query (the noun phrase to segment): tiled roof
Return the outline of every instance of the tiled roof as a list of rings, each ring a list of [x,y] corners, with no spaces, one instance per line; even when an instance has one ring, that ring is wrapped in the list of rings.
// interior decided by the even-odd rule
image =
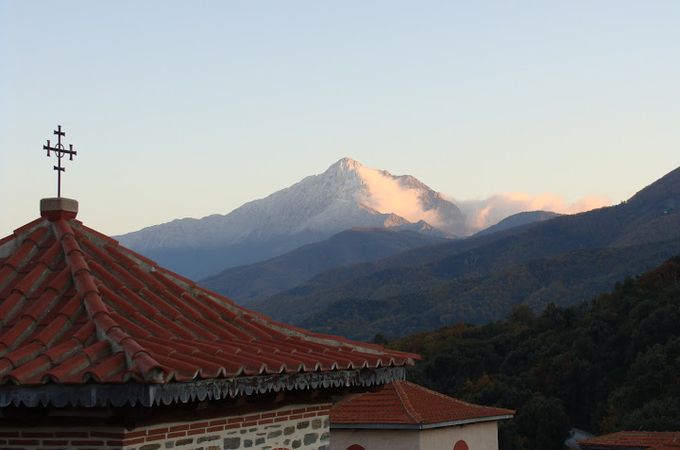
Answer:
[[[680,448],[680,442],[675,441],[673,442],[668,442],[657,446],[649,447],[649,449],[647,450],[679,450]]]
[[[659,432],[637,431],[621,431],[592,438],[578,442],[580,447],[587,449],[600,449],[637,448],[655,450],[663,450],[676,448],[680,448],[680,432]]]
[[[412,365],[417,356],[332,336],[321,335],[280,323],[236,305],[232,300],[201,288],[191,281],[156,265],[153,261],[121,246],[114,240],[85,226],[72,215],[53,212],[22,227],[0,241],[0,385],[34,386],[52,383],[71,385],[133,382],[151,384],[207,379]]]
[[[467,423],[511,417],[515,411],[504,409],[477,405],[464,402],[406,381],[397,381],[380,387],[377,391],[361,394],[345,399],[334,406],[331,411],[331,425],[345,428],[356,425],[363,425],[367,427],[371,425],[399,425],[415,427],[439,424]]]

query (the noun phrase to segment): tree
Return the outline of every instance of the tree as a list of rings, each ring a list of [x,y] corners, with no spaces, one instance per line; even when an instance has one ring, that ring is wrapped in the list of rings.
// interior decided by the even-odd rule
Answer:
[[[532,450],[563,450],[564,446],[563,442],[568,435],[570,424],[563,406],[560,400],[555,398],[547,398],[540,394],[536,394],[518,411],[515,420],[518,432],[526,438],[526,448]]]

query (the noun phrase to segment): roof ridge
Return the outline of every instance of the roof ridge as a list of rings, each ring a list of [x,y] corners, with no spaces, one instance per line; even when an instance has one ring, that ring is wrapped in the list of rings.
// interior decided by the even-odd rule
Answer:
[[[226,308],[245,321],[244,315],[249,316],[251,320],[261,323],[284,335],[300,338],[313,343],[325,345],[348,345],[363,353],[374,355],[382,355],[386,349],[382,346],[349,339],[345,337],[313,332],[296,326],[278,321],[260,312],[238,304],[231,298],[205,288],[193,281],[162,266],[133,250],[122,245],[117,241],[96,231],[84,225],[80,225],[89,233],[93,233],[106,240],[109,245],[115,245],[116,249],[127,256],[149,266],[157,274],[173,283],[193,292],[199,292],[222,307]],[[397,355],[405,360],[412,359],[418,360],[422,357],[418,354],[390,349],[393,355]],[[381,360],[381,365],[388,366],[395,363],[395,356]]]
[[[69,267],[76,291],[88,315],[94,323],[98,336],[107,341],[115,351],[119,350],[123,352],[129,367],[138,366],[145,381],[162,381],[163,375],[162,365],[151,356],[111,315],[111,311],[102,298],[88,264],[84,256],[85,254],[76,238],[76,233],[67,220],[61,219],[53,222],[54,235],[60,243]]]
[[[403,383],[408,383],[404,380],[391,383],[400,400],[402,405],[408,416],[412,418],[416,423],[423,423],[424,419],[415,409],[403,388]]]
[[[348,339],[342,337],[325,335],[304,330],[296,326],[280,322],[258,311],[252,310],[247,307],[239,305],[235,305],[233,300],[228,297],[204,288],[197,284],[190,287],[193,291],[197,291],[215,301],[219,300],[222,306],[225,299],[230,303],[225,306],[230,309],[234,309],[235,314],[242,316],[246,314],[249,318],[257,323],[262,323],[279,333],[285,336],[298,338],[319,344],[352,345],[362,352],[377,355],[381,353],[376,350],[376,346]],[[403,354],[404,358],[413,357],[419,360],[419,355],[396,351],[393,353]],[[165,277],[174,275],[164,269]]]
[[[10,234],[1,238],[0,239],[0,259],[6,259],[8,256],[15,247],[21,244],[18,240],[23,235],[25,239],[29,235],[28,230],[33,231],[41,226],[44,226],[43,222],[47,221],[43,218],[38,218],[16,229]]]

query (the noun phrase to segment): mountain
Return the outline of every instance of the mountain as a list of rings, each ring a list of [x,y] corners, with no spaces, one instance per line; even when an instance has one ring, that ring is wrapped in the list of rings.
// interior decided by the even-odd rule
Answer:
[[[270,315],[323,332],[332,332],[354,337],[370,338],[377,333],[393,336],[434,328],[461,321],[482,323],[503,318],[515,305],[526,304],[538,310],[550,303],[565,305],[576,303],[607,289],[617,281],[653,267],[672,255],[680,253],[680,169],[676,169],[621,204],[574,215],[564,215],[545,221],[420,249],[414,249],[374,262],[340,268],[317,275],[308,282],[251,306]]]
[[[285,253],[305,244],[325,239],[341,231],[355,227],[411,229],[436,235],[463,235],[467,233],[464,217],[458,207],[412,176],[394,176],[385,171],[368,168],[349,158],[342,158],[321,174],[310,176],[287,188],[274,193],[265,198],[249,202],[225,215],[213,215],[200,219],[184,218],[116,237],[122,244],[158,261],[162,265],[192,278],[199,278],[216,273],[226,268],[264,260]]]
[[[548,211],[529,211],[527,212],[522,212],[512,215],[489,227],[477,233],[477,235],[491,234],[496,232],[505,230],[516,227],[527,225],[536,222],[540,222],[551,219],[560,215],[560,214]]]
[[[443,243],[445,239],[410,231],[400,231],[382,228],[362,229],[355,228],[341,232],[324,241],[305,245],[286,254],[261,262],[249,265],[230,268],[216,275],[198,282],[204,287],[236,299],[245,305],[254,301],[261,300],[302,283],[322,272],[345,265],[376,260],[408,249]]]

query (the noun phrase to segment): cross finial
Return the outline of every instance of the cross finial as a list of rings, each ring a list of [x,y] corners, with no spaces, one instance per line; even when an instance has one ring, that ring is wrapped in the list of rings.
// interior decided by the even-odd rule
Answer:
[[[65,171],[65,167],[62,167],[61,162],[62,157],[67,154],[69,155],[69,160],[73,161],[73,156],[77,155],[77,152],[73,150],[73,145],[69,144],[69,148],[67,151],[61,141],[61,137],[67,134],[61,130],[61,125],[58,125],[58,129],[53,131],[53,134],[58,136],[58,141],[56,145],[52,147],[48,138],[47,144],[43,146],[43,150],[47,150],[47,156],[50,157],[50,151],[55,152],[58,160],[58,165],[52,167],[58,172],[57,191],[57,198],[61,197],[61,173]]]

